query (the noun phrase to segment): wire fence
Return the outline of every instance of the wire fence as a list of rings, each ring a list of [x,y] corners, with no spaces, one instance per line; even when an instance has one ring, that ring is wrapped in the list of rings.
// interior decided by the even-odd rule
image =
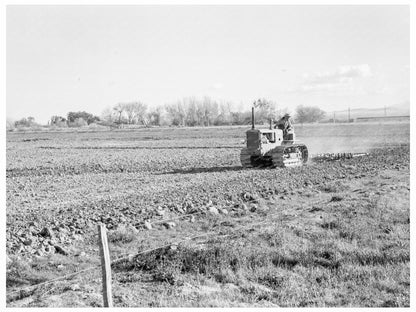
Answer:
[[[222,238],[229,237],[236,234],[237,232],[262,225],[271,224],[277,220],[272,220],[269,218],[268,220],[250,224],[233,229],[230,233],[225,234],[214,231],[196,235],[183,239],[170,242],[160,246],[140,251],[132,255],[131,253],[120,256],[116,259],[111,261],[111,266],[115,265],[127,260],[128,261],[135,257],[173,246],[177,246],[186,242],[192,241],[200,238],[207,237]],[[40,287],[60,281],[73,279],[81,274],[101,267],[101,263],[100,265],[95,265],[85,269],[56,278],[36,284],[24,287],[7,293],[7,303],[29,296]],[[173,220],[177,220],[193,216],[206,214],[206,212],[198,212],[196,213],[190,213],[174,218],[168,218],[161,220],[156,220],[150,223],[152,224],[162,224]],[[207,243],[211,240],[208,239],[200,243]],[[151,239],[148,236],[147,239]]]

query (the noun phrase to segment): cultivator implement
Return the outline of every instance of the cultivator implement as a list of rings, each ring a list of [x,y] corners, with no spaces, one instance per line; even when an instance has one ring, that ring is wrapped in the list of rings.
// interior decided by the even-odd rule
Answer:
[[[351,159],[356,157],[360,157],[370,155],[367,153],[325,153],[323,154],[317,154],[312,157],[311,160],[316,162],[331,161],[342,160],[347,159]]]

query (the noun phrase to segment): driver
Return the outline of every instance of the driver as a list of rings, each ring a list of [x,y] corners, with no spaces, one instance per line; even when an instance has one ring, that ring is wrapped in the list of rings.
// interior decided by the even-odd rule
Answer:
[[[283,130],[283,139],[286,140],[293,140],[294,138],[294,128],[291,120],[291,116],[287,113],[285,115],[276,122],[275,129],[277,128]]]

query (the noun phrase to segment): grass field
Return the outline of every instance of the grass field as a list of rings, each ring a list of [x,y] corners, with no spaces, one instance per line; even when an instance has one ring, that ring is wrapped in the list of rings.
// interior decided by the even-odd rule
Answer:
[[[307,145],[311,154],[330,152],[370,152],[369,156],[341,161],[319,163],[309,162],[305,167],[289,169],[242,169],[238,155],[244,144],[246,127],[196,128],[162,128],[104,131],[7,133],[6,191],[7,195],[7,283],[8,305],[16,307],[67,307],[102,306],[100,269],[91,270],[73,279],[58,282],[16,295],[12,291],[99,264],[96,226],[101,221],[108,227],[112,260],[131,253],[130,260],[113,266],[113,302],[118,307],[193,306],[244,307],[265,306],[302,307],[306,306],[407,307],[410,303],[410,250],[409,123],[364,124],[306,125],[296,127],[296,137]],[[137,252],[166,245],[201,234],[208,234],[203,237],[134,257]],[[153,224],[152,229],[145,229],[145,220]],[[170,225],[162,220],[174,219]]]

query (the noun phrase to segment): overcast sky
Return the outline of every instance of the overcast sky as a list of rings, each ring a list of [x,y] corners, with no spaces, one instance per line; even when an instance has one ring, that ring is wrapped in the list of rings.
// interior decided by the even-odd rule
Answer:
[[[254,99],[264,97],[275,101],[281,106],[293,111],[297,105],[317,105],[328,111],[365,107],[373,108],[393,105],[409,100],[409,8],[404,6],[89,6],[7,6],[7,116],[16,119],[33,115],[38,122],[45,123],[53,115],[66,116],[67,112],[82,110],[98,115],[106,108],[119,102],[142,101],[150,107],[172,102],[187,96],[209,96],[249,107]]]

